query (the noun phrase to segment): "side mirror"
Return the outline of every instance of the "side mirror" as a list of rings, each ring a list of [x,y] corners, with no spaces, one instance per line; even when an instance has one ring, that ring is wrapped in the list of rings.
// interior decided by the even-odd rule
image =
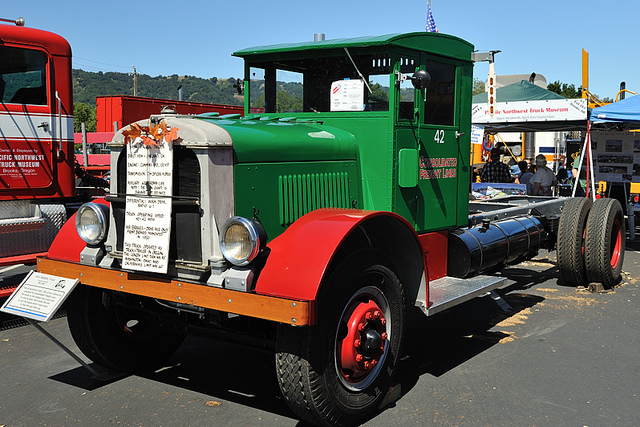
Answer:
[[[419,90],[426,89],[431,81],[431,77],[429,73],[425,70],[417,70],[411,78],[412,83],[415,88]]]

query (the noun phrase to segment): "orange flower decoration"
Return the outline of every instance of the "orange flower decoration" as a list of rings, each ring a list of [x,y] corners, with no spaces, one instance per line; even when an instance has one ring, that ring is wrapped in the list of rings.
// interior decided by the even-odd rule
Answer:
[[[141,126],[136,123],[131,124],[128,128],[123,131],[123,135],[125,140],[125,144],[134,141],[138,138],[142,139],[144,145],[148,147],[158,147],[162,141],[170,145],[178,138],[177,132],[180,128],[174,127],[169,128],[163,118],[161,122],[155,125],[148,127]]]

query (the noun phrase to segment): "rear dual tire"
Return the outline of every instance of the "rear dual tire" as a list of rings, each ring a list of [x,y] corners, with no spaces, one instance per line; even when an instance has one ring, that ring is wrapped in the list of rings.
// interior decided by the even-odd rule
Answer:
[[[568,199],[563,208],[558,227],[557,256],[557,264],[562,277],[567,284],[574,285],[584,285],[587,281],[587,277],[584,259],[585,242],[584,238],[588,214],[592,206],[592,201],[588,198],[579,197]]]
[[[604,198],[596,201],[590,211],[585,232],[585,267],[589,281],[601,283],[605,289],[609,289],[619,282],[624,258],[625,232],[625,220],[622,208],[618,200],[610,198]]]
[[[563,209],[558,228],[557,257],[557,265],[566,284],[586,286],[591,282],[602,283],[604,288],[612,288],[620,279],[624,254],[625,220],[621,205],[616,199],[608,198],[599,199],[594,202],[587,198],[569,198]]]

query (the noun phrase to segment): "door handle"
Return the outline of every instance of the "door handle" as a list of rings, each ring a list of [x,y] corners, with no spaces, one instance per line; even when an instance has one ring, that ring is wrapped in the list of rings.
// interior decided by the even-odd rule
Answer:
[[[465,132],[462,132],[456,131],[456,138],[460,138],[460,137],[465,135]]]

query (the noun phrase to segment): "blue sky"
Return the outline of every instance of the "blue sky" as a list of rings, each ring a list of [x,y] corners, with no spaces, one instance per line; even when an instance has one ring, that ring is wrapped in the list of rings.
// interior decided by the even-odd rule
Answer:
[[[326,39],[419,31],[424,31],[426,22],[426,0],[380,1],[291,0],[275,1],[156,1],[23,0],[2,3],[1,18],[25,17],[27,26],[56,32],[70,41],[74,56],[74,67],[90,71],[132,72],[135,65],[139,73],[151,75],[188,75],[206,78],[242,77],[242,60],[231,56],[233,51],[252,46],[312,40],[314,33],[326,33]],[[548,82],[559,81],[581,86],[581,48],[589,52],[590,90],[600,97],[615,98],[620,81],[625,81],[627,88],[640,93],[640,32],[635,28],[640,9],[639,0],[613,0],[597,3],[580,0],[541,0],[535,1],[507,0],[432,0],[432,10],[439,32],[455,35],[472,42],[479,51],[501,50],[496,59],[496,74],[527,74],[534,72],[544,75]],[[475,65],[474,76],[485,80],[488,68],[485,62]]]

